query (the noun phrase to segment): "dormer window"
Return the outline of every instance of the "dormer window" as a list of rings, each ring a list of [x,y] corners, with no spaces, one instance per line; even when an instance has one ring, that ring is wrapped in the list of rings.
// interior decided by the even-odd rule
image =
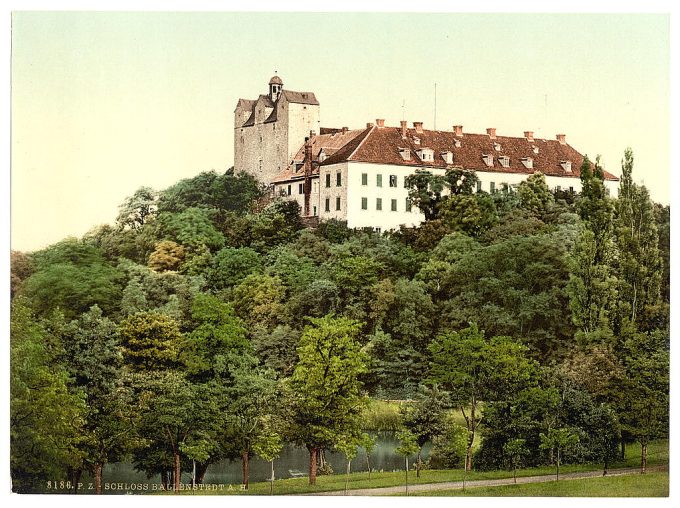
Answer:
[[[446,164],[452,164],[453,162],[453,153],[450,151],[444,151],[446,152],[442,152],[441,155]]]
[[[413,139],[413,143],[417,145],[420,145],[421,141],[419,137],[414,136]]]
[[[533,147],[532,145],[533,152],[534,154],[538,154],[539,152],[539,147],[538,147],[534,145]]]
[[[434,152],[432,149],[428,148],[423,148],[419,150],[418,149],[417,153],[419,157],[422,161],[433,161],[434,159]]]
[[[322,149],[319,154],[318,158],[320,162],[323,162],[327,157],[327,156],[324,150]]]
[[[570,173],[572,172],[571,165],[571,161],[568,161],[564,160],[559,163],[565,172]]]
[[[501,146],[500,143],[495,142],[494,145],[494,150],[499,151],[501,150]]]
[[[533,159],[530,157],[525,157],[521,159],[522,164],[528,169],[533,169]]]
[[[411,156],[411,153],[409,148],[399,148],[399,152],[403,160],[409,160],[411,159],[410,154]]]
[[[509,167],[510,161],[509,157],[507,156],[500,156],[498,159],[501,166],[506,168]]]
[[[485,154],[482,157],[484,162],[488,167],[492,167],[493,165],[493,158],[491,155]]]
[[[460,148],[461,146],[461,140],[459,139],[455,139],[454,143],[456,148]]]

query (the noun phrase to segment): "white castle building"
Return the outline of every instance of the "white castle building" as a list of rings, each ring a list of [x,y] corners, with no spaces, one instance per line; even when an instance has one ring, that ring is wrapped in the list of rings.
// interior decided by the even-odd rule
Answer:
[[[399,127],[388,127],[381,118],[360,130],[320,128],[320,106],[313,93],[287,91],[279,77],[274,75],[269,84],[269,93],[254,100],[239,99],[235,112],[235,172],[246,171],[271,187],[274,193],[299,202],[305,216],[343,220],[352,228],[369,227],[384,230],[397,229],[400,225],[415,226],[424,221],[424,215],[409,202],[405,178],[420,169],[437,174],[444,174],[448,168],[456,167],[474,171],[479,179],[478,190],[492,193],[509,186],[515,186],[535,172],[544,173],[549,188],[581,191],[580,170],[584,157],[567,143],[565,134],[558,134],[555,140],[536,139],[531,131],[525,131],[522,137],[498,136],[495,128],[488,128],[486,134],[467,134],[459,124],[448,131],[424,130],[422,122],[414,122],[411,129],[404,120]],[[605,185],[611,195],[617,195],[618,178],[605,171]]]

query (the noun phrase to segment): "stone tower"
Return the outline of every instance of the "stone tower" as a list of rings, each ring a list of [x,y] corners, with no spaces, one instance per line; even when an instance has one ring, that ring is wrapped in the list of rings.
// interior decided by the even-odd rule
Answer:
[[[234,171],[252,173],[261,183],[270,184],[275,176],[287,168],[311,131],[319,132],[320,106],[314,94],[310,92],[296,92],[285,89],[281,77],[273,76],[269,82],[269,90],[267,95],[260,95],[256,100],[239,99],[234,112]]]

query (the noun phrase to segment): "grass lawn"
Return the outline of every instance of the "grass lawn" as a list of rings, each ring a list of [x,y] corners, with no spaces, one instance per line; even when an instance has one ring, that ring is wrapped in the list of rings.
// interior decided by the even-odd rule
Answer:
[[[643,475],[637,474],[632,475],[566,480],[541,483],[469,488],[464,491],[460,489],[413,493],[412,496],[439,496],[494,497],[614,497],[667,497],[669,492],[669,476],[667,472],[656,472]]]
[[[345,490],[345,474],[336,474],[328,476],[317,476],[317,486],[309,486],[307,477],[276,480],[274,484],[274,495],[297,494]],[[403,485],[405,476],[403,472],[373,472],[369,481],[367,472],[350,473],[348,489],[357,489],[387,487]],[[409,474],[409,484],[436,483],[452,481],[462,481],[464,474],[462,470],[422,470],[420,478],[416,478],[415,471]],[[269,495],[270,482],[256,482],[250,484],[248,491],[241,491],[239,485],[233,485],[232,490],[202,491],[195,493],[202,495]],[[661,440],[650,443],[648,450],[648,466],[668,464],[668,440]],[[640,460],[640,446],[630,445],[626,449],[626,460],[612,464],[610,468],[638,467]],[[507,478],[512,477],[512,472],[499,470],[486,472],[474,471],[467,474],[467,480],[477,480]],[[517,470],[517,477],[554,474],[556,468],[546,466]],[[592,464],[583,464],[579,465],[563,465],[560,469],[561,473],[588,471],[600,469],[602,465]],[[184,491],[185,496],[193,493]],[[530,495],[543,495],[541,494],[526,494]]]

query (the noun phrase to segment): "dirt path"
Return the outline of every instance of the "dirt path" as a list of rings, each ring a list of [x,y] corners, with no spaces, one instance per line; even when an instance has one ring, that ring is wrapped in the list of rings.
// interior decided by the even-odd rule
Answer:
[[[385,496],[405,493],[405,486],[403,486],[349,490],[346,495],[355,496]],[[409,485],[409,493],[453,489],[463,489],[463,481],[449,482]],[[510,485],[514,483],[513,478],[503,478],[499,479],[466,481],[465,488],[470,488],[488,486]],[[602,477],[602,470],[560,474],[560,480],[566,480],[598,477]],[[543,475],[537,476],[517,477],[517,484],[535,483],[555,481],[555,475]],[[607,476],[615,476],[635,474],[639,474],[639,468],[627,468],[623,469],[613,469],[609,471]],[[323,492],[305,495],[334,496],[343,496],[345,491],[334,491],[332,492]],[[647,467],[648,472],[668,470],[668,466]]]

